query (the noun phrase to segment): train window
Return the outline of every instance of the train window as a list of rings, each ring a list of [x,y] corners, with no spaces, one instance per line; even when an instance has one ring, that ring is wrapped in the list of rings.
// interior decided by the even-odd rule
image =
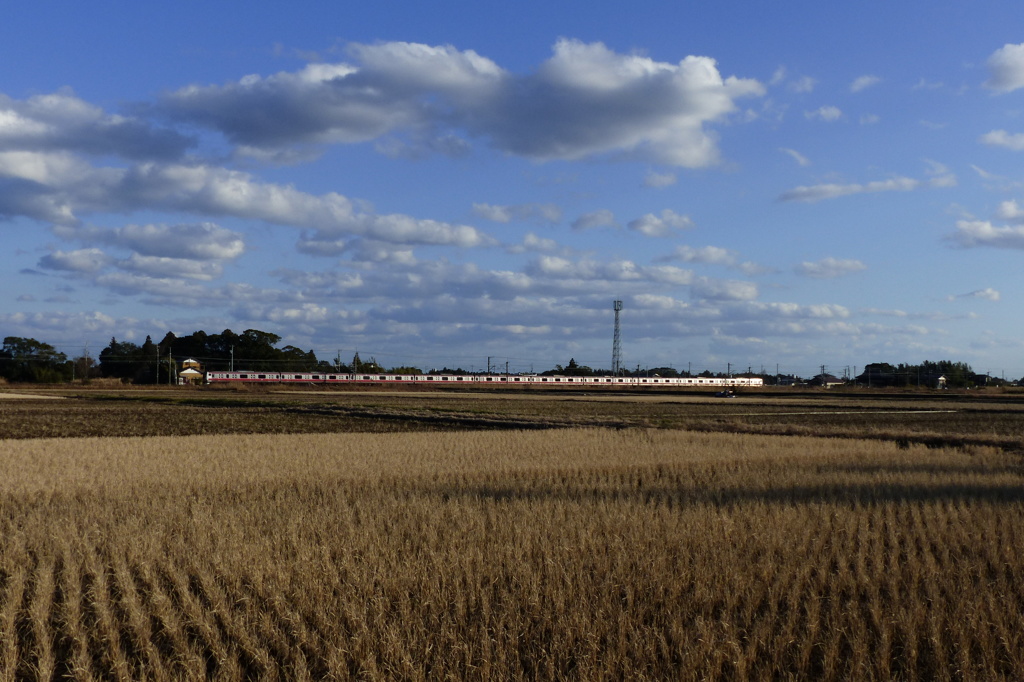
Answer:
[[[383,376],[383,375],[378,378],[383,381],[383,380],[387,380],[387,376]]]
[[[515,382],[519,382],[520,380],[520,378],[519,377],[515,377],[514,380]]]
[[[266,379],[266,375],[258,375],[257,378],[260,379]]]
[[[499,379],[501,380],[499,381],[503,382],[507,382],[508,379],[505,377],[503,377]]]
[[[486,380],[488,382],[494,381],[492,377],[487,377]]]

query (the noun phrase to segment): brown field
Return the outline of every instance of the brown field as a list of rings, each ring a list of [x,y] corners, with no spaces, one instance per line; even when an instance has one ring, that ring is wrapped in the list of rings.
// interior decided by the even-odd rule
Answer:
[[[716,401],[705,396],[246,394],[164,392],[74,395],[62,401],[0,400],[0,679],[757,679],[1020,679],[1024,673],[1024,446],[1024,408],[1019,399],[758,396]]]

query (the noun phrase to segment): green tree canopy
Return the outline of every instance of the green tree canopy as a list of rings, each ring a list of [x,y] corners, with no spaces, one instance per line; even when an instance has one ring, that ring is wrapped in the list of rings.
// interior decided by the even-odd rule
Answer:
[[[70,380],[71,366],[65,354],[56,350],[52,345],[30,338],[9,336],[4,338],[3,345],[0,349],[0,376],[10,381],[21,382],[57,382]]]

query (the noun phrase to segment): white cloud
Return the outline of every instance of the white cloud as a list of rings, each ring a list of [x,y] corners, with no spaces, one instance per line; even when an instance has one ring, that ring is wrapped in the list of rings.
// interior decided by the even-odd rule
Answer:
[[[1000,300],[1001,296],[1000,292],[990,287],[983,289],[974,291],[963,294],[949,296],[947,300],[953,301],[959,299],[977,299],[997,302]]]
[[[979,141],[987,145],[1003,147],[1015,151],[1024,151],[1024,133],[1019,133],[1011,134],[1004,130],[994,130],[981,136]]]
[[[562,209],[554,204],[546,203],[540,204],[536,203],[513,205],[494,205],[483,203],[473,203],[473,212],[478,216],[487,220],[500,223],[508,223],[514,221],[539,221],[554,224],[560,222],[562,218]]]
[[[646,187],[657,188],[661,188],[675,185],[677,181],[677,177],[675,173],[665,173],[661,174],[653,171],[648,171],[644,180],[644,184]]]
[[[64,225],[75,225],[78,220],[76,213],[152,210],[168,210],[212,216],[230,216],[314,230],[313,241],[328,241],[344,236],[358,236],[397,243],[473,247],[494,245],[497,241],[473,227],[396,214],[379,214],[359,209],[349,198],[333,192],[318,196],[308,194],[289,186],[260,182],[246,172],[202,165],[144,163],[126,168],[94,168],[64,154],[0,153],[0,177],[13,175],[30,182],[33,202],[25,203],[25,184],[0,183],[0,215],[23,215]]]
[[[829,183],[807,186],[799,186],[780,195],[779,200],[785,202],[793,201],[809,203],[856,194],[898,191],[903,192],[924,188],[947,188],[957,185],[956,177],[940,164],[926,160],[926,173],[933,176],[924,181],[902,176],[895,177],[886,180],[863,183]],[[941,169],[941,173],[937,174],[937,169]]]
[[[58,250],[41,258],[38,266],[48,269],[81,273],[92,273],[97,272],[111,263],[113,259],[101,250],[92,248],[66,252]]]
[[[874,114],[862,114],[859,118],[859,123],[862,125],[872,125],[877,123],[881,120],[879,115]]]
[[[693,281],[693,272],[671,266],[642,266],[628,260],[605,262],[588,259],[573,261],[559,256],[541,256],[527,268],[527,274],[536,277],[544,277],[556,280],[577,280],[582,283],[595,281],[648,283],[653,282],[674,285],[690,285]]]
[[[350,51],[358,64],[313,64],[296,73],[280,73],[269,77],[251,76],[224,86],[190,86],[164,96],[162,108],[174,117],[221,131],[231,142],[248,147],[278,148],[297,144],[350,143],[377,139],[388,133],[451,136],[454,131],[487,141],[499,150],[535,159],[577,159],[607,154],[624,154],[676,166],[699,167],[718,163],[716,140],[704,127],[736,111],[735,99],[763,94],[765,88],[754,79],[722,78],[713,59],[689,56],[676,65],[612,51],[602,44],[562,39],[554,45],[554,55],[528,76],[514,76],[475,52],[408,43],[353,45]]]
[[[129,249],[143,256],[149,256],[202,261],[235,259],[244,253],[245,245],[241,234],[211,223],[193,224],[147,224],[143,225],[131,224],[121,228],[81,227],[56,226],[54,232],[62,238],[117,246]]]
[[[722,280],[707,278],[697,278],[691,287],[691,291],[694,298],[703,300],[726,301],[752,301],[758,297],[758,288],[755,283],[738,280]]]
[[[996,215],[1000,219],[1016,223],[1024,223],[1024,208],[1019,205],[1016,200],[1008,200],[1000,203],[999,207],[997,208]]]
[[[562,250],[555,240],[547,238],[543,238],[529,231],[524,237],[520,246],[512,248],[514,252],[529,252],[550,253]]]
[[[813,202],[855,194],[894,191],[909,191],[917,188],[921,185],[920,181],[905,177],[898,177],[883,181],[875,181],[863,184],[856,183],[842,184],[831,183],[809,186],[799,186],[780,195],[779,200],[784,201]]]
[[[682,262],[732,266],[736,265],[737,260],[736,255],[733,251],[721,247],[709,246],[696,248],[686,245],[676,247],[669,255],[658,260],[677,260]]]
[[[987,63],[990,74],[990,79],[984,83],[986,87],[1002,92],[1010,92],[1024,86],[1024,43],[1020,44],[1007,44],[997,50],[988,58]]]
[[[811,165],[811,161],[802,154],[795,150],[787,148],[779,148],[779,150],[790,156],[799,166],[807,166]]]
[[[24,151],[43,152],[68,151],[96,155],[114,155],[129,159],[171,159],[180,157],[187,149],[195,144],[195,140],[168,129],[158,129],[142,119],[106,114],[101,109],[78,98],[69,90],[62,90],[52,94],[36,95],[21,101],[0,94],[0,151]]]
[[[880,82],[880,78],[873,75],[862,75],[853,80],[850,86],[850,92],[855,93],[862,91]]]
[[[673,231],[691,228],[694,224],[689,216],[678,214],[669,209],[665,209],[659,215],[647,214],[628,223],[628,228],[650,237],[668,237]]]
[[[345,250],[348,242],[343,239],[317,239],[311,235],[304,233],[302,237],[297,243],[297,250],[302,253],[314,256],[320,256],[335,257],[341,255]]]
[[[804,76],[790,82],[787,87],[793,92],[798,93],[809,93],[813,91],[817,82],[814,78],[808,76]]]
[[[126,260],[117,262],[119,268],[126,271],[139,273],[152,278],[182,278],[208,281],[220,277],[223,269],[219,263],[197,261],[180,258],[172,258],[153,256],[141,256],[137,253],[132,255]]]
[[[1024,226],[1016,227],[996,227],[990,221],[972,220],[961,220],[956,223],[957,231],[947,237],[957,245],[967,248],[982,246],[989,246],[999,248],[1024,249]]]
[[[837,107],[828,105],[812,111],[805,111],[805,117],[809,119],[818,119],[829,122],[836,121],[842,117],[842,111]]]
[[[803,262],[794,268],[797,273],[805,276],[820,279],[835,278],[862,271],[868,267],[860,261],[853,259],[838,259],[830,257],[814,262]]]
[[[582,215],[572,223],[572,230],[579,231],[601,227],[608,227],[617,228],[618,224],[615,219],[614,215],[610,210],[604,209],[600,209]]]

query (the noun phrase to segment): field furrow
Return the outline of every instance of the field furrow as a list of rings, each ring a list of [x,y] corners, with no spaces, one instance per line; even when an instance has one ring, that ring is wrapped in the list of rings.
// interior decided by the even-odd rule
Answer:
[[[184,441],[103,440],[76,444],[0,441],[0,463],[11,475],[0,482],[0,644],[0,680],[357,679],[807,679],[840,680],[1020,679],[1024,670],[1024,472],[1009,453],[824,439],[673,432],[576,431],[555,432],[197,438]]]

